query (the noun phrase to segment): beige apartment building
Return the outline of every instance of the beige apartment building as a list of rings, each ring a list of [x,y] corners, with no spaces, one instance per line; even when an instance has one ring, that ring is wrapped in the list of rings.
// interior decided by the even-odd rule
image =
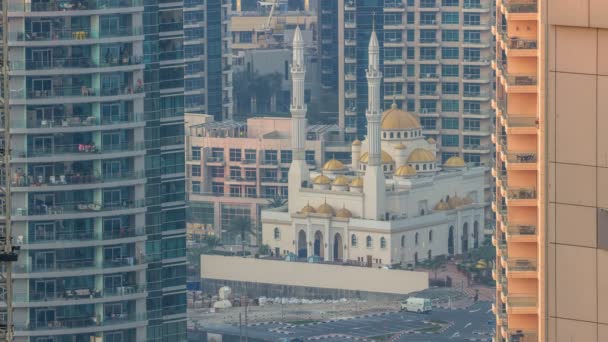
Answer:
[[[208,115],[186,115],[186,158],[190,207],[189,234],[194,235],[209,233],[220,234],[235,217],[250,217],[252,222],[257,223],[261,208],[269,205],[271,200],[278,197],[286,200],[288,195],[288,171],[292,158],[291,139],[291,118],[259,117],[249,119],[245,122],[229,121],[216,122]],[[309,125],[306,134],[306,162],[311,171],[321,166],[327,158],[350,154],[351,148],[349,143],[344,144],[342,131],[335,125]]]
[[[497,112],[496,131],[493,138],[497,146],[497,163],[492,171],[496,179],[496,200],[492,203],[497,217],[497,230],[493,242],[497,247],[497,265],[493,275],[497,282],[497,298],[493,309],[497,318],[497,332],[494,341],[580,341],[591,342],[608,341],[608,194],[608,139],[604,133],[608,127],[608,1],[597,0],[496,0],[497,25],[492,29],[497,38],[497,55],[493,65],[497,74],[495,107]]]

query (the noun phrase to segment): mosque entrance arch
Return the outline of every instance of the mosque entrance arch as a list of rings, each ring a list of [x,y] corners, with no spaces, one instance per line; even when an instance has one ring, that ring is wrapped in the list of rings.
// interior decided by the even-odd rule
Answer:
[[[452,226],[451,225],[449,229],[448,244],[448,254],[450,255],[454,255],[454,227]]]
[[[334,237],[333,252],[333,259],[336,261],[342,261],[343,259],[343,245],[342,238],[340,233],[336,233]]]
[[[307,240],[306,233],[304,230],[300,230],[298,236],[298,251],[297,253],[299,258],[306,258],[308,257],[307,252]]]
[[[314,236],[314,251],[313,256],[318,256],[322,258],[324,257],[323,238],[323,235],[321,231],[317,231]]]

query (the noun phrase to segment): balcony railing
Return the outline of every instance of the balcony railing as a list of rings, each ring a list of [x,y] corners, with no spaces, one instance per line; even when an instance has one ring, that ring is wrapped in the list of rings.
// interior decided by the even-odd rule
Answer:
[[[139,56],[129,56],[122,58],[114,58],[102,59],[96,63],[92,57],[55,58],[51,61],[27,60],[18,60],[10,62],[10,70],[44,70],[57,69],[80,68],[91,68],[106,67],[143,64],[143,57]]]
[[[508,333],[508,338],[507,342],[534,342],[538,341],[538,335],[536,332],[532,331],[519,330],[515,329],[510,329]]]
[[[46,321],[34,321],[23,324],[15,324],[15,330],[20,331],[47,330],[82,328],[97,326],[106,326],[123,323],[143,321],[147,319],[146,313],[128,314],[125,313],[113,318],[107,318],[101,321],[101,317],[95,316],[87,316],[80,318],[74,318],[58,319]]]
[[[509,225],[507,229],[508,235],[527,236],[535,236],[536,234],[536,226],[534,225]]]
[[[143,93],[143,85],[132,86],[128,85],[124,85],[119,87],[114,87],[94,88],[86,86],[66,87],[54,87],[49,89],[39,90],[28,90],[27,94],[23,89],[19,90],[11,90],[11,97],[15,99],[22,99],[26,97],[29,99],[42,99],[62,97],[83,97],[106,96],[116,96]]]
[[[506,80],[508,85],[511,86],[533,86],[537,85],[537,79],[536,75],[523,75],[505,74]]]
[[[32,12],[55,11],[72,11],[95,10],[101,10],[115,8],[124,8],[142,6],[144,0],[64,0],[59,0],[57,1],[48,1],[32,3],[30,2],[10,2],[9,7],[9,12]]]
[[[534,116],[521,116],[509,115],[508,113],[504,113],[502,114],[507,116],[507,123],[509,127],[530,128],[535,128],[537,125],[538,121],[536,117]]]
[[[12,182],[13,186],[23,187],[28,186],[52,186],[69,185],[90,184],[94,184],[107,182],[138,179],[145,178],[145,171],[128,171],[112,174],[88,173],[66,174],[60,174],[53,176],[46,177],[40,176],[30,176],[23,174],[17,174],[15,178]]]
[[[13,300],[20,303],[25,302],[44,302],[60,300],[60,301],[67,300],[92,299],[121,296],[144,293],[146,290],[146,285],[126,285],[121,287],[111,288],[106,288],[102,290],[95,290],[87,288],[75,289],[69,289],[64,291],[46,292],[39,293],[35,292],[31,293],[17,293],[13,294]]]
[[[104,240],[111,240],[145,235],[145,227],[125,227],[119,229],[100,232],[96,232],[92,230],[74,230],[51,232],[38,232],[34,233],[30,236],[25,237],[23,243],[28,244],[51,243],[55,242],[70,241]]]
[[[508,298],[508,305],[511,307],[536,307],[537,303],[537,299],[536,297],[528,296],[519,296],[511,294]]]
[[[102,145],[100,148],[95,145],[91,144],[58,145],[41,148],[33,148],[27,151],[22,151],[14,150],[15,157],[27,158],[38,157],[47,157],[59,155],[74,154],[82,155],[83,154],[96,154],[105,153],[126,152],[143,150],[146,146],[142,143],[123,143],[121,144]]]
[[[509,199],[523,200],[530,199],[536,199],[536,189],[534,188],[515,188],[509,187],[508,196]]]
[[[91,127],[111,125],[140,122],[144,121],[144,113],[121,113],[121,114],[104,117],[100,120],[94,116],[77,116],[55,117],[54,119],[44,120],[24,120],[26,119],[11,120],[11,126],[14,128],[54,128],[77,127]]]
[[[35,208],[17,208],[13,209],[13,215],[18,216],[28,216],[51,215],[59,215],[69,213],[91,213],[107,211],[111,211],[133,209],[145,207],[145,200],[141,200],[125,200],[120,203],[102,204],[91,201],[64,203],[60,203],[48,205],[46,204],[37,206],[31,205]]]
[[[537,0],[503,0],[503,4],[509,13],[536,13],[538,9]]]
[[[507,155],[507,161],[510,163],[515,163],[519,164],[520,163],[526,164],[527,163],[536,163],[537,161],[537,153],[535,152],[512,152]]]
[[[508,268],[507,266],[508,271],[536,271],[537,269],[537,260],[535,259],[519,258],[509,258],[507,264]]]
[[[94,39],[127,36],[134,36],[143,34],[142,27],[123,26],[112,30],[94,31],[87,28],[65,29],[54,29],[44,32],[35,32],[31,31],[21,32],[9,32],[9,41],[46,41],[69,40],[75,40]]]

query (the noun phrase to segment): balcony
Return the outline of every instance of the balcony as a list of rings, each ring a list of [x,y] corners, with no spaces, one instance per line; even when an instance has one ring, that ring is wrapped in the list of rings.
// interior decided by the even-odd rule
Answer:
[[[29,333],[22,333],[28,331],[36,331],[40,334],[68,334],[72,331],[67,329],[82,329],[81,332],[93,332],[107,330],[102,327],[111,327],[114,329],[121,329],[118,325],[125,324],[130,327],[132,325],[127,323],[144,323],[147,319],[146,312],[134,314],[121,314],[112,318],[107,317],[101,321],[101,316],[93,316],[77,318],[67,318],[63,319],[59,318],[51,321],[34,321],[23,324],[15,324],[15,336],[29,336]]]
[[[507,170],[536,170],[537,158],[537,152],[508,152],[506,158],[506,166]],[[507,150],[503,148],[503,152]]]
[[[126,285],[121,287],[111,288],[106,288],[102,290],[96,290],[88,288],[72,289],[68,289],[64,291],[49,292],[17,293],[13,294],[13,300],[16,307],[26,307],[38,306],[34,304],[48,306],[73,305],[81,304],[82,301],[99,302],[115,301],[128,296],[144,295],[146,292],[146,285]],[[23,305],[24,303],[29,305]]]
[[[143,57],[139,56],[128,56],[128,57],[104,60],[96,62],[92,57],[79,57],[55,58],[51,61],[29,60],[22,61],[17,60],[11,61],[10,66],[11,72],[16,75],[25,74],[19,71],[40,71],[38,72],[29,72],[28,75],[46,75],[60,73],[68,69],[86,69],[86,72],[95,72],[89,69],[115,67],[125,67],[139,65],[143,64]],[[74,70],[69,72],[74,74]]]
[[[538,335],[536,332],[532,331],[512,329],[508,329],[510,330],[507,333],[507,341],[505,342],[537,342],[538,340]]]
[[[501,35],[501,45],[504,50],[506,55],[511,57],[533,57],[537,56],[537,39],[527,39],[519,38],[515,37],[511,38],[507,36],[506,32],[503,31]]]
[[[535,188],[522,188],[508,187],[507,204],[509,205],[520,206],[524,205],[531,206],[536,206],[536,201],[537,193]]]
[[[537,314],[537,298],[530,296],[523,296],[515,295],[511,294],[507,299],[507,314]]]
[[[513,257],[507,259],[507,265],[506,270],[508,278],[536,278],[537,274],[537,260],[529,258],[517,258]]]
[[[512,115],[506,112],[503,112],[503,117],[506,117],[505,124],[506,122],[506,129],[508,134],[536,134],[537,129],[538,125],[538,120],[536,116],[522,115]]]
[[[122,113],[115,115],[102,117],[100,121],[96,116],[70,116],[56,115],[52,118],[47,120],[40,120],[36,119],[28,120],[23,119],[11,120],[11,129],[16,133],[28,133],[32,134],[39,133],[57,133],[78,132],[98,130],[105,128],[109,129],[124,128],[130,128],[134,124],[143,126],[145,123],[143,113]],[[123,127],[109,127],[111,126],[125,126]]]
[[[81,241],[106,241],[124,239],[142,236],[145,236],[146,232],[144,227],[121,227],[123,228],[112,230],[108,230],[101,232],[96,232],[92,230],[74,229],[50,232],[32,232],[31,235],[24,237],[23,245],[39,245],[60,244]],[[28,247],[23,249],[32,249]],[[45,247],[49,249],[53,247]]]
[[[506,92],[511,93],[536,93],[537,91],[536,84],[537,86],[537,79],[536,75],[524,74],[503,74],[502,77],[506,86],[505,88]]]
[[[537,230],[535,225],[507,225],[507,240],[510,242],[537,242]]]
[[[49,31],[43,32],[26,31],[24,32],[9,32],[9,41],[13,43],[16,42],[29,42],[27,43],[43,42],[45,47],[50,42],[61,42],[64,44],[95,44],[99,43],[99,39],[110,38],[136,36],[143,34],[142,27],[121,26],[111,30],[98,31],[87,28],[75,28],[69,29],[63,28],[54,28]],[[30,45],[41,45],[39,44],[27,44]]]
[[[537,0],[502,0],[502,3],[507,19],[522,20],[535,20],[538,11],[538,7]],[[534,16],[530,15],[533,14]]]
[[[120,215],[121,212],[136,209],[145,209],[145,200],[126,200],[120,203],[103,204],[93,201],[66,203],[57,203],[36,205],[32,204],[30,208],[14,208],[12,212],[14,220],[26,220],[63,219],[73,216],[75,218],[97,217],[105,213],[108,215]]]
[[[11,100],[16,104],[26,104],[27,101],[31,104],[60,104],[68,102],[71,103],[81,103],[127,99],[131,99],[136,96],[143,96],[144,92],[143,83],[131,86],[127,84],[116,87],[109,87],[97,88],[86,85],[76,86],[58,87],[60,86],[38,90],[31,90],[25,91],[24,89],[16,90],[11,90]]]
[[[136,7],[143,6],[143,0],[64,0],[43,1],[34,3],[28,2],[11,2],[9,5],[9,12],[55,12],[78,11],[104,10],[104,15],[108,10],[113,9]]]
[[[32,162],[40,160],[57,161],[57,159],[66,161],[71,160],[86,160],[99,159],[103,157],[108,158],[115,157],[112,155],[128,152],[133,152],[144,151],[145,147],[144,143],[124,143],[120,144],[102,145],[100,148],[93,144],[54,145],[37,148],[32,148],[26,151],[13,150],[12,162],[27,162],[27,159],[37,159],[28,161]]]

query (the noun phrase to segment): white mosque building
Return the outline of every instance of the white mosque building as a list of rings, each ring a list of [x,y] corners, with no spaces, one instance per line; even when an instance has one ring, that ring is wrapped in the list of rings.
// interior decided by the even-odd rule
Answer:
[[[423,138],[418,116],[400,109],[394,104],[387,110],[381,113],[380,102],[381,73],[379,69],[379,48],[376,33],[372,33],[369,45],[367,130],[366,141],[354,141],[352,145],[352,165],[348,166],[335,159],[327,161],[321,171],[309,171],[305,158],[306,105],[304,101],[304,48],[301,34],[298,27],[294,33],[292,74],[293,86],[291,110],[293,159],[289,172],[289,190],[288,207],[261,211],[263,240],[278,256],[293,253],[302,258],[317,256],[326,261],[346,261],[375,266],[402,263],[413,263],[439,255],[459,254],[478,246],[483,235],[484,219],[484,167],[468,167],[461,157],[452,157],[443,165],[437,164],[435,140]]]

